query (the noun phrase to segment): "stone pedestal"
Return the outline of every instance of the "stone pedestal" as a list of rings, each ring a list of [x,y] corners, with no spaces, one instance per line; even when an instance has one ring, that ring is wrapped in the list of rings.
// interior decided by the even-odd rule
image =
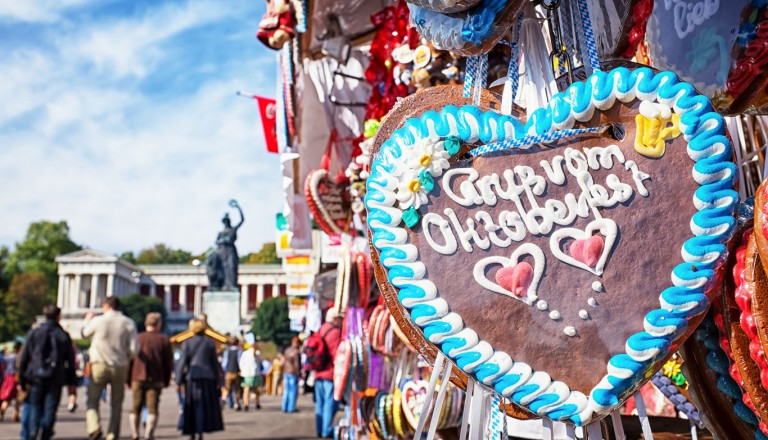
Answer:
[[[206,291],[203,295],[203,312],[207,317],[208,325],[219,333],[233,335],[231,336],[239,335],[241,319],[240,310],[240,300],[241,295],[239,291]]]

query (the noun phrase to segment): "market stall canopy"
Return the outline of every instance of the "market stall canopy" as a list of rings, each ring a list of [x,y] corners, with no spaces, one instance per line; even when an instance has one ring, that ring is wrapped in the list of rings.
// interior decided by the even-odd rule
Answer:
[[[308,14],[310,18],[307,31],[302,38],[302,46],[306,54],[319,54],[323,40],[330,37],[343,36],[349,38],[353,44],[359,39],[364,39],[373,32],[374,27],[370,20],[370,16],[388,6],[391,2],[387,0],[308,0]],[[341,35],[333,35],[340,31]]]

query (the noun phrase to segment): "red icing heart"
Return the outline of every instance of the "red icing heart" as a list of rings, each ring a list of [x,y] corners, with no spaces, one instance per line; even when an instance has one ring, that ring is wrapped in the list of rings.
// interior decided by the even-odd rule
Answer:
[[[517,297],[521,298],[526,296],[528,290],[533,280],[534,274],[533,266],[526,262],[522,262],[514,266],[501,268],[496,274],[495,277],[496,282],[502,287],[510,292]]]
[[[597,234],[586,239],[578,239],[573,242],[570,247],[570,253],[573,258],[582,263],[590,267],[595,267],[603,253],[604,247],[604,241],[602,237]]]

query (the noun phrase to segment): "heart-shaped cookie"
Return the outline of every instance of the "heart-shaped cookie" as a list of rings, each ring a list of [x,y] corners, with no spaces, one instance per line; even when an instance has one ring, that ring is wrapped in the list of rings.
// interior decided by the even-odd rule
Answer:
[[[718,1],[684,0],[655,1],[653,12],[648,20],[647,37],[650,57],[657,68],[672,70],[712,99],[715,106],[721,113],[737,114],[752,104],[755,97],[765,86],[768,74],[765,68],[768,63],[768,22],[765,14],[768,9],[766,3],[749,0]]]
[[[469,106],[430,110],[407,122],[386,120],[380,129],[391,135],[373,155],[366,200],[376,273],[385,272],[388,278],[381,287],[394,316],[404,307],[427,341],[435,345],[469,375],[537,415],[583,425],[610,412],[644,383],[695,327],[708,303],[707,295],[725,249],[723,243],[733,227],[732,209],[737,196],[731,188],[735,172],[723,119],[713,111],[707,99],[669,72],[623,68],[597,73],[554,97],[548,107],[535,111],[525,124],[513,117]],[[636,144],[645,142],[647,128],[635,128],[642,101],[666,106],[677,116],[681,134],[666,139],[662,157],[650,157],[637,152]],[[535,143],[554,140],[557,129],[621,126],[623,139],[577,131],[548,149]],[[467,145],[498,144],[511,150],[462,161]],[[498,271],[526,262],[534,272],[529,285],[520,268],[517,283],[507,283]],[[428,91],[421,94],[424,105],[431,106]],[[514,294],[526,285],[524,298]],[[648,240],[648,233],[659,239],[658,244]],[[537,269],[544,273],[536,283]],[[413,341],[421,349],[425,343]]]
[[[350,202],[344,187],[330,178],[326,169],[316,169],[309,173],[305,182],[305,196],[314,218],[320,228],[329,235],[338,235],[349,230],[351,211]]]

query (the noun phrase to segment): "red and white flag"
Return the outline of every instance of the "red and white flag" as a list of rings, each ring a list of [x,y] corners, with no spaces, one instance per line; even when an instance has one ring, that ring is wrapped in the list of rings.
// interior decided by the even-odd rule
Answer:
[[[276,101],[273,99],[256,96],[252,96],[257,102],[259,107],[264,135],[267,148],[267,151],[271,153],[279,153],[276,129],[276,116],[277,110]]]

